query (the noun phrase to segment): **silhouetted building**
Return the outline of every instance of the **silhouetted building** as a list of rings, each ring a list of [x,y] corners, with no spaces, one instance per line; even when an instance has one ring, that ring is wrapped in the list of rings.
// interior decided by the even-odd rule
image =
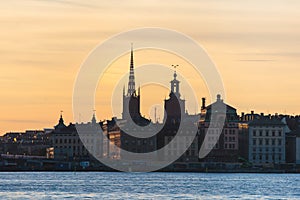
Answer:
[[[248,158],[249,154],[249,133],[248,122],[240,122],[239,125],[239,134],[238,138],[239,142],[239,156],[241,160],[239,161],[243,161],[246,162],[250,159]]]
[[[149,133],[153,133],[155,128],[151,121],[143,117],[140,112],[140,88],[137,93],[135,86],[137,84],[135,83],[134,68],[133,50],[131,47],[129,79],[128,83],[127,94],[125,94],[125,86],[123,92],[123,106],[122,119],[118,119],[114,118],[110,121],[107,122],[107,134],[110,142],[109,153],[109,157],[115,159],[124,158],[124,155],[121,154],[119,147],[127,151],[135,153],[144,153],[151,152],[156,150],[156,136],[150,137],[142,137]]]
[[[286,134],[286,163],[289,163],[300,164],[300,127],[298,127],[298,128],[294,130],[289,133]]]
[[[138,90],[138,94],[135,87],[134,64],[133,55],[133,50],[131,47],[130,67],[129,77],[127,94],[125,94],[125,88],[124,86],[123,93],[123,104],[122,119],[124,120],[131,121],[131,120],[135,123],[141,126],[144,126],[150,123],[150,120],[147,119],[141,116],[140,109],[140,87]]]
[[[54,127],[54,131],[50,134],[51,136],[52,145],[54,148],[54,159],[60,159],[77,160],[90,158],[90,153],[96,157],[100,157],[103,155],[102,134],[100,124],[96,123],[95,117],[93,114],[92,123],[80,124],[75,124],[70,123],[67,127],[64,123],[63,118],[61,114],[58,124]],[[80,136],[78,133],[77,128],[80,132]]]
[[[157,135],[157,148],[159,149],[168,145],[170,145],[164,149],[164,155],[158,155],[160,160],[163,160],[168,157],[179,157],[175,163],[186,162],[198,162],[198,152],[199,148],[198,143],[198,132],[197,123],[199,119],[199,115],[189,115],[185,110],[185,100],[180,98],[180,82],[177,78],[176,70],[173,76],[173,80],[171,81],[169,99],[166,99],[164,105],[165,113],[164,120],[165,124],[161,130]],[[183,154],[179,156],[179,152],[183,152]],[[173,140],[177,136],[178,140]],[[185,152],[184,149],[188,149]],[[188,146],[186,145],[191,144]]]
[[[3,136],[2,137],[2,148],[1,152],[7,154],[19,155],[38,156],[45,156],[46,154],[46,150],[50,145],[49,139],[49,135],[44,132],[46,131],[42,130],[27,130],[24,132],[13,132],[7,133]]]
[[[239,143],[238,136],[239,132],[238,125],[239,119],[237,114],[236,109],[224,103],[222,99],[221,100],[221,95],[217,95],[217,99],[216,102],[208,106],[202,106],[200,125],[200,142],[206,150],[211,150],[207,156],[200,161],[205,162],[237,162],[239,154]],[[213,127],[209,125],[213,125],[218,123],[224,120],[224,127],[221,129],[219,126]],[[207,137],[207,139],[204,138]]]

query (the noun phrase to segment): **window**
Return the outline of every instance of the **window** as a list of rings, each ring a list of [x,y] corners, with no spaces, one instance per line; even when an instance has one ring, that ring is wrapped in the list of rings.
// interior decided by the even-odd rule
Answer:
[[[281,131],[279,131],[278,134],[278,136],[281,136]]]
[[[278,139],[278,145],[281,145],[281,139]]]
[[[266,145],[269,145],[269,139],[266,139],[265,142]]]
[[[256,145],[256,139],[253,139],[253,145]]]
[[[272,139],[272,145],[275,145],[275,139]]]
[[[256,131],[254,130],[253,132],[253,136],[256,136]]]
[[[266,136],[269,136],[269,131],[266,131]]]
[[[275,131],[272,131],[272,135],[274,138],[275,134]]]
[[[262,136],[262,131],[260,131],[259,134],[259,136]]]
[[[215,149],[218,149],[219,148],[219,144],[217,143],[216,142]]]
[[[259,145],[262,145],[262,139],[259,139]]]

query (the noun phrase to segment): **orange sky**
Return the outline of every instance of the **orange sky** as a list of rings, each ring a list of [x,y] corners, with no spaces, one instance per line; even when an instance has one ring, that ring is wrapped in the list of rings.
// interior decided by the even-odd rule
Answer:
[[[186,1],[169,0],[163,1],[115,1],[45,0],[1,1],[0,24],[0,92],[0,135],[8,131],[18,131],[51,127],[57,123],[60,110],[64,110],[64,117],[66,122],[73,121],[72,110],[72,93],[75,80],[81,64],[93,48],[114,34],[140,27],[159,27],[171,29],[181,32],[191,37],[204,47],[217,66],[223,80],[226,93],[226,102],[237,108],[238,112],[254,110],[258,112],[300,114],[299,100],[300,76],[300,2],[296,0],[260,0],[245,1],[235,0],[221,1],[217,0],[199,1],[190,0]],[[142,96],[143,114],[151,117],[151,105],[161,102],[167,94],[167,90],[163,90],[152,99],[151,88],[144,87]],[[101,100],[96,99],[97,119],[111,118],[111,111],[106,108],[101,108]],[[178,62],[184,66],[183,61],[162,53],[161,60],[156,59],[155,62],[161,62],[166,65]],[[135,57],[137,66],[150,62],[147,52],[137,52]],[[116,67],[124,67],[124,74],[128,69],[129,57],[125,55],[116,62]],[[198,98],[207,94],[205,86],[201,84]],[[194,113],[194,105],[188,105],[189,112]],[[160,52],[149,52],[154,55]],[[108,80],[105,84],[110,85]]]

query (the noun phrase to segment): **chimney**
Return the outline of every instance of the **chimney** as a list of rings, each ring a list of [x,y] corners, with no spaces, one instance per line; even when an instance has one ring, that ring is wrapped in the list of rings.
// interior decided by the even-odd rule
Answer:
[[[205,103],[206,99],[204,98],[202,98],[202,105],[201,109],[205,109],[206,107]]]
[[[217,102],[221,101],[221,95],[219,93],[217,96]]]

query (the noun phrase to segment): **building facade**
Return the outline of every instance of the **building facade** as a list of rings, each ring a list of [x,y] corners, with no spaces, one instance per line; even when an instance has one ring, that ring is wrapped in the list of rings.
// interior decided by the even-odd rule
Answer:
[[[199,124],[200,138],[200,143],[203,147],[205,151],[210,151],[206,157],[200,160],[203,162],[237,162],[239,155],[239,126],[238,128],[239,119],[237,114],[236,109],[224,103],[222,99],[221,100],[221,95],[217,95],[217,99],[216,102],[206,107],[204,101],[202,105],[201,115],[201,119]],[[218,121],[222,118],[224,122],[224,126],[220,128],[219,126],[210,126],[214,124],[218,125]],[[213,118],[213,112],[215,112]],[[205,101],[205,99],[202,100]]]
[[[84,124],[75,124],[70,123],[67,127],[64,123],[63,118],[61,114],[58,124],[54,127],[54,131],[52,131],[50,135],[52,146],[54,149],[54,158],[59,159],[76,160],[87,159],[91,157],[102,157],[103,153],[103,148],[102,140],[103,142],[102,132],[100,129],[100,124],[96,123],[95,116],[93,116],[92,122]],[[81,130],[79,135],[77,129]]]
[[[249,161],[255,165],[272,164],[281,164],[285,163],[285,139],[284,124],[279,120],[266,118],[262,119],[253,120],[249,124]]]
[[[168,159],[168,157],[179,157],[174,164],[179,163],[198,162],[198,153],[199,149],[198,142],[198,132],[197,123],[200,117],[199,115],[190,115],[186,112],[185,107],[185,100],[181,99],[180,88],[180,82],[177,78],[176,70],[173,75],[173,80],[170,81],[170,91],[169,98],[164,100],[164,107],[165,111],[164,120],[164,124],[161,130],[157,135],[157,143],[158,149],[168,146],[164,150],[163,154],[158,155],[160,160]],[[175,137],[179,139],[174,140]]]

